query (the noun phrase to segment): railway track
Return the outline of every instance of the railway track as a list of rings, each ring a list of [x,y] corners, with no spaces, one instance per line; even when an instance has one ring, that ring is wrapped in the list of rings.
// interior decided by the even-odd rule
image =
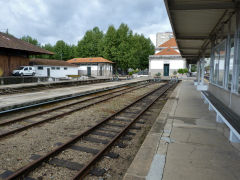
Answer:
[[[8,180],[15,179],[33,178],[47,171],[45,169],[51,169],[51,175],[56,173],[60,170],[55,168],[58,167],[64,168],[68,172],[67,174],[75,175],[71,177],[67,177],[67,179],[82,179],[89,173],[96,175],[105,173],[104,169],[100,169],[93,166],[104,156],[108,156],[112,158],[116,158],[117,154],[109,152],[112,146],[117,145],[116,142],[121,138],[127,138],[128,133],[132,134],[128,131],[131,127],[137,129],[136,123],[143,123],[137,121],[151,106],[156,101],[167,92],[168,89],[176,85],[177,84],[166,84],[142,96],[132,103],[106,118],[100,122],[76,136],[64,144],[60,143],[58,147],[45,155],[41,156],[37,155],[33,156],[34,161],[13,173],[7,178]],[[48,174],[45,174],[44,178],[49,179]]]
[[[87,98],[82,100],[78,100],[73,102],[58,106],[37,112],[32,113],[25,115],[21,117],[14,118],[3,121],[0,122],[0,138],[3,138],[25,130],[30,128],[62,117],[68,115],[72,113],[89,107],[106,101],[122,95],[133,91],[147,86],[151,84],[148,83],[146,84],[142,84],[136,85],[132,87],[128,87],[127,89],[122,89],[109,92],[99,95],[92,97]]]

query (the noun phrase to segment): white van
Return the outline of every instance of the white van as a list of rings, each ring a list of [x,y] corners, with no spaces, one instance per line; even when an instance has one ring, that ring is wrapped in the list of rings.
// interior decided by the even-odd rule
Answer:
[[[34,67],[30,66],[20,66],[20,68],[16,70],[13,70],[12,74],[15,76],[24,76],[28,75],[33,76],[36,74],[36,71]]]

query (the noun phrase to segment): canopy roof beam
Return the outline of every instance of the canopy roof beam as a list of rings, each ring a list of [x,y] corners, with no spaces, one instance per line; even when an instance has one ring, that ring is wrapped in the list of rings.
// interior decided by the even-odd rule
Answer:
[[[211,9],[215,10],[220,9],[220,10],[227,9],[232,9],[236,8],[236,4],[233,2],[210,2],[194,3],[194,4],[190,2],[191,3],[186,2],[176,3],[172,0],[170,0],[169,3],[170,12],[171,11],[177,11],[184,10],[182,11],[191,10],[211,10]]]
[[[188,36],[180,35],[176,34],[177,40],[205,40],[210,38],[207,36]]]

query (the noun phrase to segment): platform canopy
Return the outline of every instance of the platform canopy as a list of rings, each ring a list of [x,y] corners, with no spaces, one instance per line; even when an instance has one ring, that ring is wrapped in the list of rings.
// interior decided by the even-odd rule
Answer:
[[[238,5],[239,0],[175,0],[164,0],[170,21],[181,55],[191,61],[196,62],[204,53],[205,57],[210,56],[211,48],[211,40],[221,37],[226,36],[229,29],[222,25],[227,22],[233,15]],[[235,27],[235,23],[232,23],[231,28],[233,34]]]

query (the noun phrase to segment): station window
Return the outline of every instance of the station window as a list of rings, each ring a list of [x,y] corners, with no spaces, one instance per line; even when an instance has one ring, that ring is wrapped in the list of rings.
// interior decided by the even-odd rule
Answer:
[[[67,67],[64,67],[64,70],[67,70]]]
[[[223,86],[224,75],[225,69],[224,70],[225,62],[225,54],[226,56],[225,47],[225,41],[224,41],[221,43],[217,46],[216,46],[214,54],[215,58],[214,56],[214,64],[213,79],[213,83],[214,83],[220,86]]]
[[[55,70],[55,67],[51,67],[51,70]]]
[[[60,67],[56,67],[57,70],[60,70]]]
[[[239,72],[238,81],[238,92],[240,95],[240,74]]]
[[[43,70],[43,66],[38,66],[38,70]]]
[[[230,54],[229,67],[228,82],[228,89],[231,90],[232,80],[233,73],[233,69],[234,55],[234,38],[231,38],[231,45]]]

